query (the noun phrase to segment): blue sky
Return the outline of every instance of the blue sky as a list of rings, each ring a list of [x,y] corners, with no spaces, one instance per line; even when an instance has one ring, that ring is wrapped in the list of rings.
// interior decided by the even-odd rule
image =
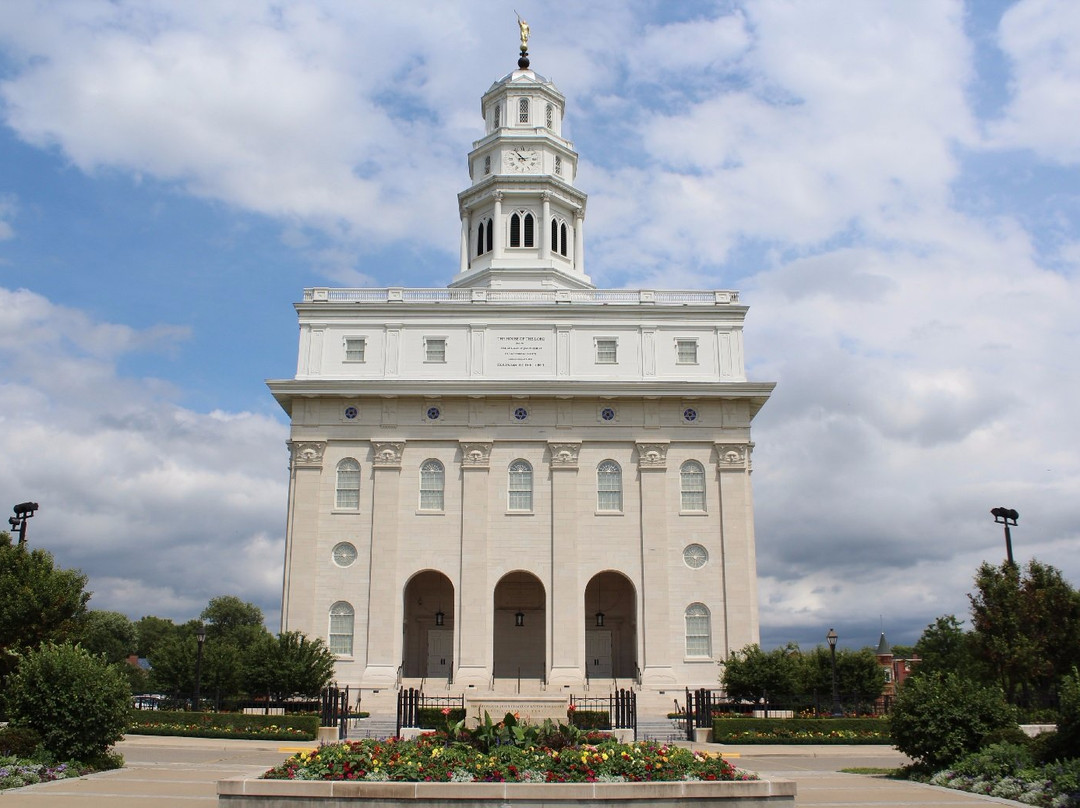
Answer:
[[[577,185],[588,194],[587,271],[604,288],[739,288],[750,307],[746,344],[751,378],[779,384],[756,424],[755,483],[763,645],[818,643],[832,625],[849,645],[871,644],[882,626],[894,642],[912,642],[934,616],[965,613],[975,567],[1004,553],[988,509],[1001,504],[1021,511],[1015,553],[1056,565],[1080,585],[1079,359],[1080,171],[1080,6],[1063,0],[862,2],[600,2],[573,5],[523,1],[516,6],[532,27],[533,68],[554,80],[568,99],[566,130],[582,157]],[[479,95],[515,65],[517,29],[511,5],[494,2],[319,2],[9,1],[0,5],[0,487],[0,498],[41,502],[30,538],[89,574],[94,607],[188,619],[216,594],[236,594],[261,605],[273,626],[279,608],[286,483],[285,423],[263,381],[293,375],[297,332],[292,304],[306,285],[445,285],[457,269],[456,193],[468,184],[464,155],[482,132]]]

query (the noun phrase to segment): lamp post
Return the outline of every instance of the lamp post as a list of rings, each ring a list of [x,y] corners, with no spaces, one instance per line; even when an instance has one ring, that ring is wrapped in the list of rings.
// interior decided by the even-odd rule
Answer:
[[[1003,525],[1007,552],[1007,561],[1010,566],[1015,566],[1012,548],[1010,526],[1017,526],[1017,522],[1019,514],[1015,509],[1010,509],[1002,507],[996,507],[991,510],[991,513],[994,517],[995,523]]]
[[[838,640],[838,636],[834,629],[830,628],[826,636],[827,641],[830,648],[831,656],[832,697],[833,704],[832,711],[832,717],[842,717],[842,711],[839,699],[837,687],[836,662],[836,645]]]
[[[203,653],[203,647],[206,637],[206,633],[204,625],[200,623],[196,632],[197,644],[197,654],[195,674],[195,685],[193,710],[196,712],[200,711],[201,668]]]
[[[23,502],[14,506],[13,509],[15,516],[9,517],[8,521],[13,531],[17,529],[19,538],[18,543],[20,546],[25,544],[26,538],[27,520],[33,516],[40,506],[35,502]]]

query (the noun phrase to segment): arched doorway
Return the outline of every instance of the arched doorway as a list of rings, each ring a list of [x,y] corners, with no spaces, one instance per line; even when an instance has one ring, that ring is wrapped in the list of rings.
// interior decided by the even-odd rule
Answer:
[[[404,588],[404,626],[402,675],[407,678],[449,678],[453,671],[454,627],[454,586],[447,576],[437,571],[426,570],[413,575]]]
[[[546,675],[546,593],[543,584],[535,575],[522,571],[514,571],[502,577],[494,589],[493,662],[493,675],[497,678],[541,679]]]
[[[593,576],[586,587],[584,596],[585,630],[585,656],[586,670],[591,678],[605,678],[628,679],[635,677],[637,669],[636,599],[634,585],[621,573],[606,571]]]

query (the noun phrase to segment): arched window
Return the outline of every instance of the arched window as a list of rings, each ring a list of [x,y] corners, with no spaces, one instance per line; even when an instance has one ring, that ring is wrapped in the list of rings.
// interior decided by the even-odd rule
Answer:
[[[710,613],[707,607],[700,603],[694,603],[687,607],[685,614],[685,656],[690,657],[711,657],[711,628]]]
[[[699,462],[691,460],[683,463],[680,468],[681,500],[680,506],[682,511],[694,511],[701,512],[705,511],[705,476],[704,467]]]
[[[335,507],[339,509],[359,509],[359,493],[361,473],[359,464],[355,459],[345,458],[337,464],[336,492]]]
[[[555,155],[554,162],[554,173],[558,175],[562,175],[562,159],[560,155]]]
[[[558,221],[552,218],[550,225],[550,243],[552,252],[558,252]]]
[[[568,255],[567,246],[568,239],[567,238],[568,230],[566,225],[564,222],[560,227],[560,254],[564,257]]]
[[[597,510],[605,512],[622,512],[622,498],[621,469],[618,463],[612,460],[605,460],[597,466]]]
[[[491,172],[491,155],[486,155],[484,159],[484,175],[489,175]]]
[[[485,227],[486,233],[486,251],[490,252],[493,248],[493,223],[491,219],[487,219]]]
[[[519,100],[519,123],[526,124],[529,122],[529,101],[526,97]]]
[[[545,110],[545,124],[547,128],[552,129],[553,127],[553,107],[551,104],[547,104]]]
[[[494,128],[501,128],[501,105],[497,104],[494,109]]]
[[[342,655],[352,655],[353,651],[354,617],[354,609],[348,602],[338,601],[331,606],[329,617],[329,639],[328,646],[331,653]]]
[[[508,509],[512,511],[526,511],[531,512],[533,508],[533,470],[531,465],[523,459],[517,459],[510,464],[508,472]]]
[[[521,247],[521,237],[520,233],[521,229],[521,216],[516,212],[511,215],[510,222],[510,234],[509,247]]]
[[[534,216],[530,213],[525,213],[523,219],[523,247],[535,247],[534,232]]]
[[[424,462],[420,470],[420,510],[427,510],[442,511],[444,507],[444,486],[445,476],[443,464],[437,460],[432,459]]]
[[[481,221],[478,226],[476,241],[476,255],[478,256],[484,254],[484,244],[485,222]]]

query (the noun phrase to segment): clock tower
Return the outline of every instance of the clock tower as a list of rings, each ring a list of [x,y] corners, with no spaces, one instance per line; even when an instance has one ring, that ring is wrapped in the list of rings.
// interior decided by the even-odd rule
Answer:
[[[572,143],[561,136],[566,100],[551,81],[531,70],[524,40],[517,69],[493,84],[481,99],[481,111],[485,124],[485,135],[474,143],[468,157],[471,186],[458,195],[461,223],[460,269],[450,287],[588,289],[594,288],[584,270],[583,226],[587,196],[574,187],[578,158]]]

